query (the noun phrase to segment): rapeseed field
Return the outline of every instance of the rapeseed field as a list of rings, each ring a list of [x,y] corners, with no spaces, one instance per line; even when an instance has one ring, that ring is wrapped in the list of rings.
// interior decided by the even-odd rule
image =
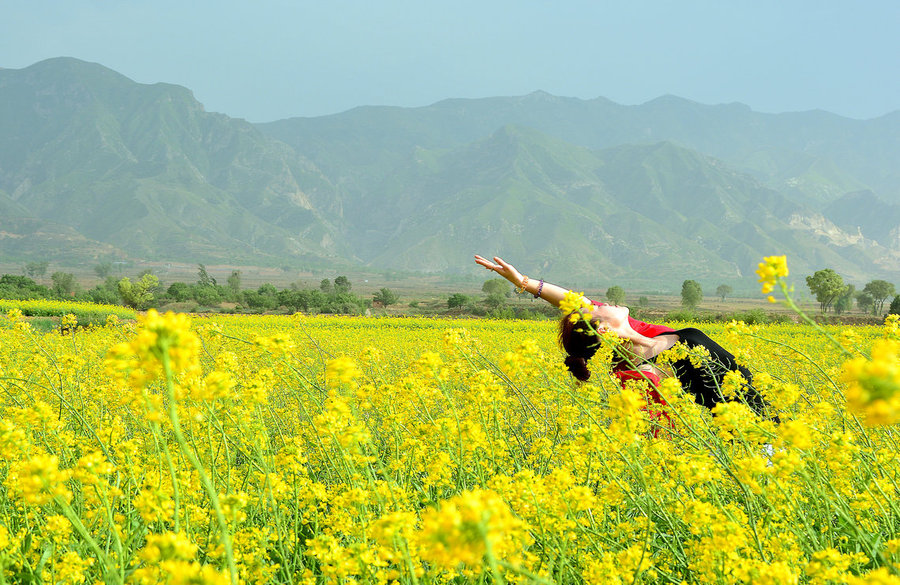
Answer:
[[[900,452],[896,427],[900,381],[900,329],[895,318],[880,327],[701,325],[754,372],[755,382],[782,422],[759,418],[740,401],[725,403],[712,416],[668,377],[660,387],[673,423],[659,424],[640,384],[622,389],[609,373],[609,350],[595,356],[590,384],[577,385],[564,369],[553,322],[323,317],[142,315],[135,323],[111,318],[104,324],[38,334],[14,307],[0,318],[0,571],[6,583],[465,583],[900,583]]]

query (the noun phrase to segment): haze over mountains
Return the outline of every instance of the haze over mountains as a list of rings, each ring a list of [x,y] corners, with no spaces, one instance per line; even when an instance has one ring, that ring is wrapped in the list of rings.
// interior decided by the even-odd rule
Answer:
[[[707,106],[668,95],[639,106],[622,106],[604,99],[582,100],[536,92],[522,97],[447,100],[422,108],[362,107],[332,116],[290,119],[255,125],[204,110],[187,89],[169,84],[142,85],[97,64],[59,57],[19,70],[0,70],[0,261],[52,260],[71,264],[123,259],[292,266],[301,269],[327,265],[455,273],[473,272],[472,253],[505,255],[530,272],[550,277],[653,286],[693,279],[735,282],[750,278],[763,255],[786,254],[796,275],[830,266],[855,282],[896,276],[900,262],[900,111],[862,122],[819,111],[773,115],[757,113],[740,104]]]

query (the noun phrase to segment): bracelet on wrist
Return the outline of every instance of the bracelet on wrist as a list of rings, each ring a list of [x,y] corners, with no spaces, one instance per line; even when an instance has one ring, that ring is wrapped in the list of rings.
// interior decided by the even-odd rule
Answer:
[[[516,289],[517,294],[520,294],[525,292],[529,279],[528,277],[523,275],[523,278],[520,286]]]
[[[540,298],[542,289],[544,284],[544,280],[541,278],[538,285],[536,293],[534,294],[534,298]]]

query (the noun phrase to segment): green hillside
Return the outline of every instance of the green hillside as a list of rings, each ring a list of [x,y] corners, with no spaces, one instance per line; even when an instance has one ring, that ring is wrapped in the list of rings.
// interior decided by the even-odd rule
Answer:
[[[403,184],[403,197],[397,209],[367,210],[371,230],[356,235],[357,248],[379,252],[363,258],[372,265],[440,271],[467,261],[473,248],[525,259],[546,274],[613,279],[631,283],[680,282],[690,273],[699,278],[743,278],[751,275],[762,256],[789,250],[797,270],[815,269],[806,257],[825,262],[848,275],[862,278],[861,260],[868,267],[882,251],[864,252],[848,247],[824,245],[817,234],[790,227],[788,217],[810,212],[748,176],[733,171],[719,161],[669,143],[641,146],[626,146],[596,152],[559,141],[530,129],[506,126],[488,138],[454,150],[427,155],[422,152],[382,185],[384,201]],[[406,209],[402,225],[390,221]]]
[[[365,162],[386,162],[414,147],[451,148],[482,138],[506,124],[527,126],[578,145],[598,150],[619,145],[670,141],[717,158],[742,171],[751,173],[774,189],[795,188],[808,174],[842,182],[834,191],[826,185],[810,185],[800,189],[800,196],[813,196],[819,202],[832,200],[850,189],[869,188],[887,201],[900,203],[900,167],[896,163],[900,149],[900,111],[867,121],[855,120],[820,111],[779,114],[756,113],[743,104],[705,105],[668,95],[638,106],[622,106],[602,98],[587,100],[557,97],[541,91],[520,97],[447,100],[422,108],[366,107],[320,118],[295,118],[257,125],[265,132],[281,140],[333,171]]]
[[[0,206],[13,207],[18,216],[67,225],[86,238],[114,246],[130,256],[151,259],[177,258],[247,260],[265,256],[346,254],[321,212],[333,199],[333,188],[315,166],[285,145],[264,136],[249,123],[206,112],[185,88],[165,84],[139,85],[98,65],[57,58],[20,71],[0,71],[0,90],[5,98],[0,109],[0,152],[5,160],[0,177],[0,188],[10,195],[0,198]]]
[[[425,108],[367,107],[332,116],[256,125],[205,111],[186,88],[165,84],[141,85],[98,65],[61,57],[20,70],[0,70],[0,261],[50,260],[73,263],[111,258],[285,266],[331,266],[473,275],[472,253],[507,255],[532,272],[552,277],[656,286],[693,278],[747,283],[762,255],[789,254],[792,268],[802,273],[828,266],[855,280],[887,277],[900,268],[900,193],[896,192],[900,114],[860,122],[821,112],[773,115],[756,113],[739,104],[708,106],[669,96],[630,108],[603,99],[579,100],[536,92],[523,97],[444,101]]]

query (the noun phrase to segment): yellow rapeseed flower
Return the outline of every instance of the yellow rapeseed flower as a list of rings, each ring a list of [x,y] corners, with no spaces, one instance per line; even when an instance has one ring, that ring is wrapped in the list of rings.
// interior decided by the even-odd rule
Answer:
[[[853,565],[864,563],[868,560],[865,555],[858,553],[852,555],[843,553],[833,548],[828,548],[813,553],[805,568],[805,572],[813,585],[825,585],[832,582],[841,582],[846,571]]]
[[[64,329],[71,329],[76,327],[78,323],[77,317],[73,313],[68,313],[61,318],[61,327]]]
[[[348,384],[361,375],[361,372],[352,358],[345,356],[341,356],[329,361],[326,366],[326,376],[329,386],[336,386],[344,384]]]
[[[18,494],[26,504],[41,505],[47,503],[57,496],[69,502],[72,495],[66,484],[71,474],[68,470],[59,470],[59,456],[52,454],[37,454],[29,459],[10,465],[9,474],[6,481],[12,492]]]
[[[422,516],[422,527],[420,535],[422,557],[442,568],[453,569],[462,564],[472,569],[483,569],[488,553],[496,559],[515,561],[525,537],[523,522],[513,515],[507,503],[491,490],[476,489],[464,492],[445,501],[437,508],[427,510]]]
[[[68,542],[72,532],[72,526],[69,520],[64,515],[51,515],[46,518],[46,522],[42,533],[44,537],[48,538],[57,545],[61,545]]]
[[[610,374],[611,341],[606,339],[593,362],[594,382],[574,388],[557,352],[552,322],[470,320],[462,331],[456,322],[439,319],[377,320],[361,318],[209,315],[194,329],[204,346],[172,380],[188,450],[176,446],[156,347],[173,364],[172,347],[144,330],[178,328],[160,316],[111,328],[91,327],[72,337],[17,331],[0,303],[0,490],[8,496],[0,528],[0,570],[12,575],[42,566],[40,581],[90,584],[124,569],[126,583],[227,583],[225,540],[210,529],[214,494],[228,530],[238,583],[424,583],[469,582],[724,583],[891,583],[900,555],[890,513],[900,458],[889,430],[857,426],[840,392],[860,400],[870,424],[889,402],[900,337],[893,318],[882,327],[853,327],[853,336],[832,327],[835,338],[869,356],[847,364],[844,381],[835,380],[845,360],[810,326],[791,324],[757,326],[706,324],[751,369],[754,385],[783,421],[776,426],[739,402],[727,402],[713,413],[669,375],[657,387],[675,426],[658,438],[648,432],[647,384],[632,384],[624,392]],[[856,522],[817,522],[824,493],[829,509],[845,510]],[[706,358],[680,343],[658,362]],[[186,454],[197,454],[214,483],[207,492]],[[322,355],[337,351],[348,357],[331,365],[325,389]],[[744,381],[732,373],[722,391],[739,397]],[[103,375],[103,355],[115,358],[115,379]],[[135,370],[148,385],[125,388]],[[283,346],[295,339],[292,351],[269,351],[262,345]],[[127,340],[120,357],[107,348]],[[299,328],[311,343],[297,341]]]
[[[167,560],[193,560],[199,547],[183,533],[167,532],[160,534],[147,534],[145,545],[138,554],[141,559],[149,563],[156,563]]]
[[[79,480],[85,485],[97,485],[101,476],[110,475],[116,468],[109,462],[106,459],[102,453],[98,451],[92,451],[79,458],[73,470],[73,477]]]
[[[844,582],[848,585],[900,585],[900,577],[896,576],[889,568],[881,567],[858,576],[850,574],[846,575]]]
[[[646,391],[649,382],[642,380],[627,381],[626,387],[610,392],[608,400],[608,413],[611,420],[610,432],[622,439],[630,442],[632,438],[631,434],[638,434],[646,431],[649,426],[649,418],[645,409],[647,404]]]
[[[584,293],[576,292],[570,290],[565,293],[564,298],[560,301],[559,308],[564,315],[570,315],[570,321],[575,322],[582,318],[582,310],[586,308],[591,307],[591,303],[586,300]]]
[[[900,341],[892,339],[878,339],[873,345],[870,359],[862,357],[854,358],[844,363],[842,369],[842,379],[849,385],[846,394],[848,405],[852,411],[866,414],[866,423],[871,426],[885,425],[900,422]]]
[[[107,354],[106,366],[109,374],[116,378],[120,372],[130,372],[130,381],[133,387],[142,387],[152,380],[162,375],[164,359],[168,361],[170,369],[174,373],[197,371],[200,366],[197,362],[200,346],[199,338],[190,330],[190,319],[185,315],[171,312],[161,315],[154,309],[150,309],[145,315],[139,318],[139,326],[135,338],[112,347]]]
[[[885,318],[883,329],[883,336],[886,338],[891,338],[900,340],[900,315],[896,314],[888,314]]]
[[[786,261],[786,256],[766,256],[760,264],[756,272],[759,276],[758,282],[762,283],[762,294],[768,294],[773,290],[774,286],[779,278],[786,277],[789,273]]]
[[[95,564],[96,559],[92,558],[83,559],[79,554],[73,551],[70,551],[65,553],[56,565],[56,575],[55,583],[75,584],[86,583],[85,571]]]
[[[174,515],[174,503],[169,493],[157,488],[148,487],[140,491],[134,498],[132,502],[133,507],[147,524],[163,520],[168,520]]]

